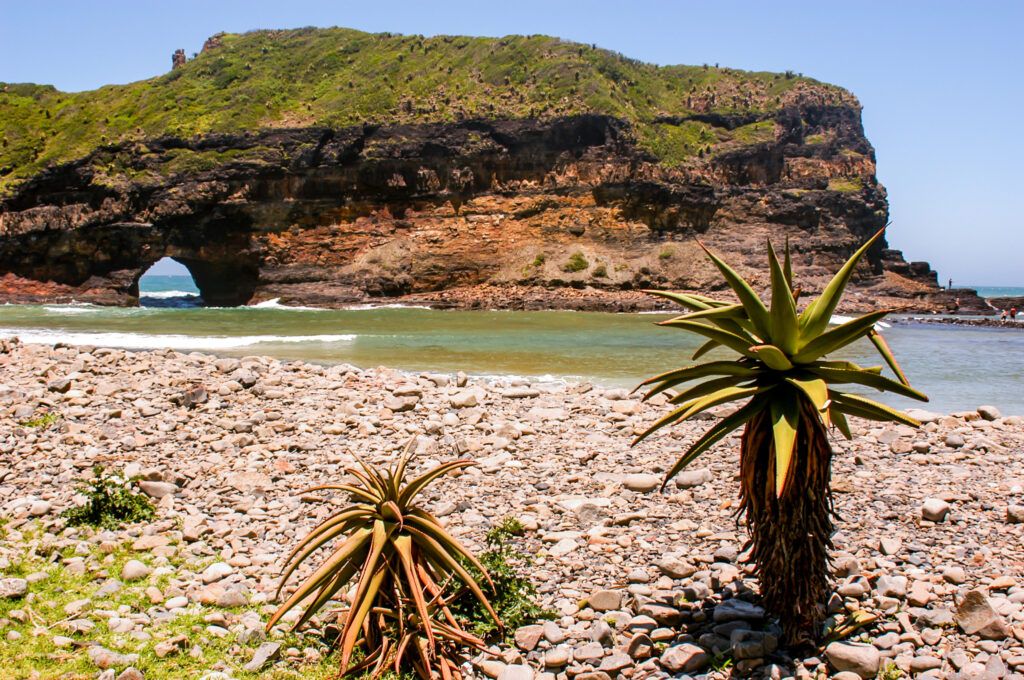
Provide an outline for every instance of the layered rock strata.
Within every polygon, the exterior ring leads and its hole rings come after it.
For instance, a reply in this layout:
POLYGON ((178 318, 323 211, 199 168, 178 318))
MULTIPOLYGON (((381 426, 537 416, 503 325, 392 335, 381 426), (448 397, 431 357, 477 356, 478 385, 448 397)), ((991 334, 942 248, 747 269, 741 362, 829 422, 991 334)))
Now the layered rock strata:
MULTIPOLYGON (((283 304, 331 307, 395 299, 458 307, 637 309, 654 305, 637 291, 652 287, 719 293, 718 278, 697 240, 715 249, 759 287, 767 287, 764 240, 791 244, 797 277, 806 291, 818 291, 848 255, 888 221, 885 189, 876 182, 873 150, 864 136, 857 106, 806 103, 775 114, 773 139, 668 167, 637 145, 630 123, 605 115, 328 129, 315 127, 181 138, 166 137, 103 147, 85 158, 45 170, 0 203, 0 302, 35 303, 75 300, 117 305, 137 305, 139 277, 157 260, 169 255, 187 266, 207 304, 232 307, 278 297, 283 304)), ((905 261, 901 253, 881 245, 865 259, 848 297, 847 310, 887 307, 904 311, 951 311, 956 296, 965 312, 979 304, 971 291, 942 291, 927 263, 905 261)), ((702 122, 726 130, 747 123, 729 116, 695 114, 702 122)))

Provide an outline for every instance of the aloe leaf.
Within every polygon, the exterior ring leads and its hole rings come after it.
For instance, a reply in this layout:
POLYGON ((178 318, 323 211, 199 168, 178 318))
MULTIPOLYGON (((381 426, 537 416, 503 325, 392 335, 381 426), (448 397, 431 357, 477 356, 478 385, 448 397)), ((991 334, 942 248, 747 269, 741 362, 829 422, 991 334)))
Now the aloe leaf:
POLYGON ((841 411, 848 414, 874 420, 899 422, 918 428, 921 424, 916 420, 892 408, 861 396, 848 393, 833 393, 832 398, 841 411))
POLYGON ((380 501, 379 497, 374 495, 366 490, 349 484, 326 484, 313 487, 302 491, 300 495, 322 490, 336 490, 345 491, 357 499, 375 506, 380 501))
POLYGON ((796 352, 799 335, 799 330, 797 318, 797 312, 793 295, 785 273, 779 262, 770 241, 767 246, 770 266, 772 293, 770 314, 771 322, 771 342, 776 345, 788 356, 796 352))
POLYGON ((909 382, 901 369, 888 345, 880 333, 876 330, 872 329, 868 335, 869 339, 881 355, 886 363, 897 376, 900 382, 908 387, 910 386, 909 382))
POLYGON ((847 440, 852 440, 852 434, 847 420, 843 413, 831 407, 829 410, 831 422, 837 427, 847 440))
POLYGON ((750 355, 764 363, 769 368, 776 371, 787 371, 793 369, 793 364, 783 351, 778 346, 767 344, 755 345, 748 348, 750 355))
MULTIPOLYGON (((321 586, 336 570, 340 568, 363 548, 370 538, 372 531, 367 528, 361 528, 352 534, 347 541, 320 566, 279 608, 271 618, 267 625, 268 630, 289 610, 297 603, 321 586)), ((284 579, 298 567, 298 563, 294 563, 286 574, 284 579)))
MULTIPOLYGON (((361 599, 354 599, 352 607, 349 611, 349 615, 344 626, 340 645, 342 654, 341 661, 341 667, 347 667, 364 621, 374 603, 372 597, 366 596, 361 599)), ((364 592, 375 594, 379 591, 387 572, 382 564, 366 581, 364 592)))
POLYGON ((723 277, 733 290, 744 307, 759 336, 763 339, 770 338, 770 319, 768 311, 760 299, 746 281, 727 264, 699 241, 698 242, 721 273, 723 277))
POLYGON ((803 392, 819 412, 827 407, 829 399, 828 388, 825 380, 819 378, 795 377, 787 377, 786 381, 803 392))
POLYGON ((796 296, 793 286, 793 276, 789 238, 787 234, 785 244, 783 270, 785 280, 789 288, 794 294, 794 305, 796 296))
MULTIPOLYGON (((690 448, 684 455, 680 457, 668 472, 662 484, 662 490, 671 479, 712 446, 730 433, 750 420, 754 415, 765 407, 768 399, 763 395, 755 397, 746 405, 722 419, 710 429, 696 442, 690 448)), ((634 446, 649 433, 645 433, 632 442, 634 446)))
POLYGON ((690 331, 708 338, 741 354, 753 358, 749 351, 750 343, 740 335, 715 327, 692 321, 666 321, 657 325, 676 327, 690 331))
POLYGON ((816 301, 806 309, 799 319, 802 339, 814 338, 824 331, 858 263, 874 243, 880 239, 884 232, 884 228, 874 235, 853 254, 839 270, 816 301))
POLYGON ((850 343, 871 331, 875 323, 888 314, 888 310, 879 310, 854 319, 808 340, 792 358, 793 362, 803 364, 812 362, 850 343))
POLYGON ((460 554, 482 573, 489 586, 494 589, 494 585, 487 571, 474 555, 465 549, 452 535, 447 532, 433 516, 423 509, 415 508, 410 516, 411 521, 422 531, 430 535, 440 544, 460 554))
POLYGON ((820 376, 832 384, 857 384, 873 388, 882 391, 888 391, 924 402, 928 402, 928 397, 922 393, 904 384, 865 370, 858 370, 838 369, 812 365, 807 367, 808 371, 820 376))
POLYGON ((452 471, 476 465, 475 461, 465 460, 455 460, 438 466, 430 470, 406 485, 399 497, 399 505, 406 508, 412 499, 422 491, 425 487, 438 478, 452 471))
POLYGON ((409 530, 419 548, 442 566, 445 571, 455 573, 467 586, 485 608, 494 621, 501 627, 502 623, 477 582, 472 577, 432 536, 420 530, 421 525, 413 526, 410 520, 409 530))
POLYGON ((727 376, 706 381, 693 386, 673 396, 669 401, 671 404, 681 404, 712 393, 724 388, 735 386, 741 383, 748 381, 749 377, 739 376, 727 376))
POLYGON ((797 437, 799 424, 799 401, 791 395, 780 395, 770 402, 771 417, 773 424, 774 460, 775 464, 775 489, 777 498, 781 498, 787 481, 797 437))
POLYGON ((644 382, 640 386, 654 382, 660 383, 643 396, 643 401, 647 401, 652 397, 666 390, 695 379, 718 375, 736 376, 749 379, 755 377, 760 373, 758 369, 731 361, 720 361, 716 362, 710 362, 673 371, 657 376, 644 382))
POLYGON ((646 289, 641 292, 648 294, 664 298, 674 302, 688 309, 695 311, 710 309, 717 306, 698 299, 694 295, 658 290, 646 289))
POLYGON ((691 360, 696 360, 716 347, 722 344, 714 340, 708 340, 697 349, 691 357, 691 360))
POLYGON ((769 388, 762 387, 750 387, 746 388, 735 387, 722 389, 711 395, 685 403, 656 422, 636 439, 632 442, 634 445, 659 429, 678 420, 684 420, 709 407, 755 395, 769 388))
MULTIPOLYGON (((426 602, 423 596, 423 588, 413 563, 412 546, 412 537, 406 533, 393 539, 396 550, 400 558, 400 563, 410 590, 414 605, 421 619, 426 624, 431 618, 427 610, 426 602)), ((433 649, 435 642, 431 626, 425 625, 429 648, 433 649)))

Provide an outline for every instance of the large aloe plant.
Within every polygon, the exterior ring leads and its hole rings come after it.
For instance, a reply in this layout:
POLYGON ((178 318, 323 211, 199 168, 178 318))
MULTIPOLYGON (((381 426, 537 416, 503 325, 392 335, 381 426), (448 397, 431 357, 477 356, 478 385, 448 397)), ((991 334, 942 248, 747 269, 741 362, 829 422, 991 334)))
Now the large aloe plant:
POLYGON ((798 313, 788 244, 782 264, 769 242, 767 247, 771 281, 771 301, 768 307, 745 280, 706 247, 706 252, 739 300, 738 304, 695 295, 658 291, 645 291, 678 303, 691 312, 659 324, 703 335, 708 340, 694 353, 694 360, 719 345, 737 353, 738 359, 713 361, 670 371, 644 381, 639 387, 651 386, 644 399, 677 388, 670 401, 675 407, 637 438, 635 444, 660 428, 687 419, 713 407, 734 402, 742 403, 699 438, 666 474, 666 482, 732 431, 744 426, 741 447, 741 506, 750 535, 751 557, 758 571, 764 603, 779 617, 789 644, 808 642, 816 638, 829 582, 828 551, 832 546, 831 451, 827 435, 829 425, 851 438, 847 416, 920 425, 916 420, 885 405, 846 390, 848 386, 865 387, 927 401, 927 397, 912 388, 875 326, 887 311, 876 311, 829 329, 828 324, 859 261, 882 234, 881 230, 850 257, 819 296, 798 313), (828 357, 863 336, 869 338, 898 379, 883 377, 881 366, 867 368, 828 357), (683 390, 679 385, 701 381, 683 390))
POLYGON ((267 624, 268 630, 294 607, 307 600, 305 611, 294 623, 293 629, 302 625, 353 580, 357 582, 348 607, 341 612, 340 663, 343 671, 356 672, 369 669, 374 678, 391 668, 397 673, 412 667, 423 680, 459 678, 464 647, 485 650, 482 640, 466 631, 449 609, 449 603, 467 589, 478 599, 500 628, 501 624, 482 588, 460 562, 460 557, 476 567, 489 582, 486 570, 431 514, 413 504, 417 495, 436 479, 449 472, 476 464, 460 459, 437 466, 407 484, 403 480, 411 457, 411 441, 394 466, 382 472, 358 459, 361 469, 347 469, 357 483, 321 485, 307 491, 334 490, 350 494, 353 504, 328 518, 304 538, 288 557, 277 596, 299 566, 316 551, 339 539, 341 543, 278 609, 267 624), (357 645, 366 653, 359 663, 349 668, 357 645))

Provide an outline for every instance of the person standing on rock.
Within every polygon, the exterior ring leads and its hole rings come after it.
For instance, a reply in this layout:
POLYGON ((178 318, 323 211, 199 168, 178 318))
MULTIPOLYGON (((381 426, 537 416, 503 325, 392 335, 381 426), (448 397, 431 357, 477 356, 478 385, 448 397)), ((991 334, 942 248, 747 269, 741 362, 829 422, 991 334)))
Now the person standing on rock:
POLYGON ((950 277, 948 280, 947 290, 952 290, 952 280, 950 277))
POLYGON ((1015 307, 1012 307, 1010 311, 1010 319, 1011 321, 1015 321, 1015 316, 1016 318, 1017 311, 1015 307))
POLYGON ((1007 320, 1008 316, 1008 312, 1004 309, 1001 314, 1000 321, 1004 324, 1007 320))

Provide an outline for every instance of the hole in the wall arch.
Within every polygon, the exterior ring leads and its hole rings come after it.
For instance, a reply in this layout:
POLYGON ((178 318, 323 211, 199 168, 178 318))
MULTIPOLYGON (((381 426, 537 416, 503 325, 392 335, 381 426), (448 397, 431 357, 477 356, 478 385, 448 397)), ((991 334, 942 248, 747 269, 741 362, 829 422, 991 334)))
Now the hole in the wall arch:
POLYGON ((171 257, 163 257, 148 268, 139 280, 139 304, 143 307, 168 308, 194 307, 203 306, 203 300, 191 273, 185 265, 171 257))

